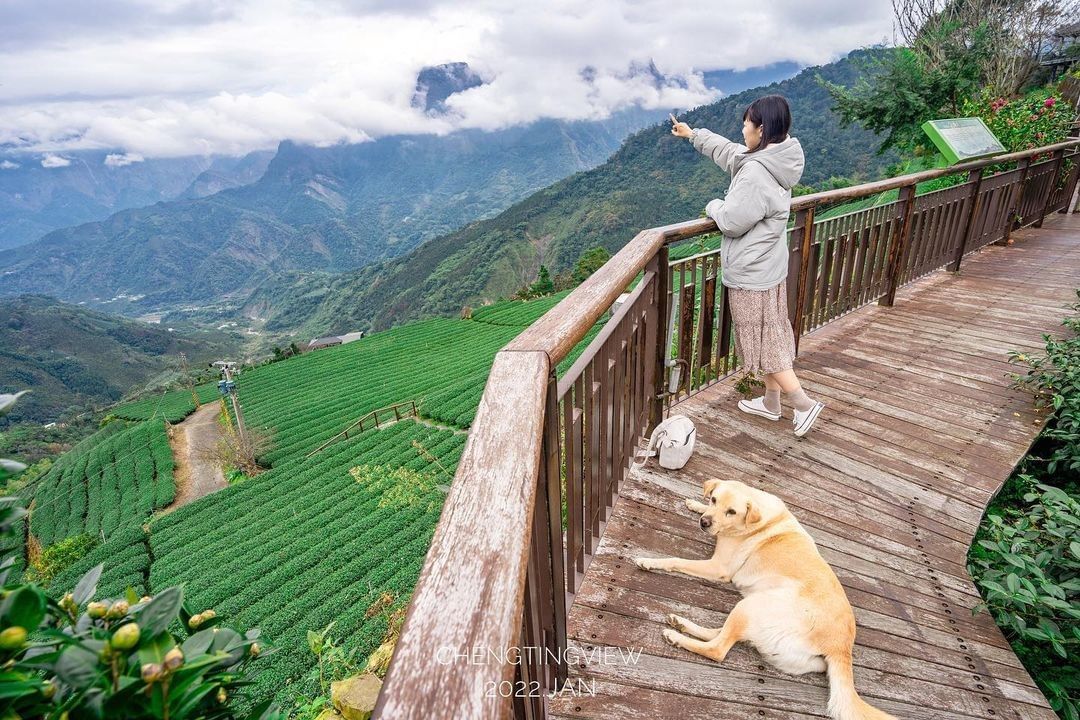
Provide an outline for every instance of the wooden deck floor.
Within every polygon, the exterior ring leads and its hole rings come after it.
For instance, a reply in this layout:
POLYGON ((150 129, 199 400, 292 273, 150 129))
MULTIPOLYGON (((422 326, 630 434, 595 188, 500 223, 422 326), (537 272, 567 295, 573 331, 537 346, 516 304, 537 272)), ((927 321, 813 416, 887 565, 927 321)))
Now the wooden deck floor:
POLYGON ((965 555, 986 505, 1027 450, 1043 424, 1027 394, 1010 388, 1008 350, 1041 352, 1043 332, 1057 332, 1080 280, 1080 214, 1053 214, 1041 228, 1014 232, 1015 246, 990 248, 965 259, 959 276, 939 271, 899 292, 894 308, 869 305, 803 338, 796 368, 809 394, 828 403, 812 432, 800 440, 791 435, 790 407, 778 424, 739 413, 731 383, 717 385, 675 406, 671 412, 689 415, 698 427, 697 452, 683 471, 664 471, 652 462, 625 482, 568 618, 568 635, 587 659, 571 669, 571 678, 595 685, 596 693, 567 694, 551 699, 550 713, 565 718, 735 719, 825 717, 827 693, 825 675, 790 676, 770 668, 751 647, 739 643, 721 665, 667 644, 661 634, 668 612, 717 628, 739 597, 732 586, 640 570, 629 559, 636 556, 708 557, 712 547, 681 499, 700 496, 702 480, 713 477, 739 479, 781 496, 812 536, 844 585, 858 621, 855 684, 864 698, 901 719, 944 720, 967 718, 1052 718, 1056 717, 990 617, 969 611, 980 597, 965 569, 965 555), (624 662, 604 648, 642 649, 638 659, 624 662))

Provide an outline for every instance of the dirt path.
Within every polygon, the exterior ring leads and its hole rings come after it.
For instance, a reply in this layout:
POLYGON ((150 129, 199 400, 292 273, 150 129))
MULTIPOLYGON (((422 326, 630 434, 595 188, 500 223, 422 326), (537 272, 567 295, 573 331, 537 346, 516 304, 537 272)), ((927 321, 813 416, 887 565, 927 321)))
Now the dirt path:
POLYGON ((210 493, 227 486, 222 470, 203 456, 203 452, 216 444, 221 434, 221 427, 218 421, 220 406, 215 402, 203 406, 182 422, 174 426, 170 440, 175 462, 174 474, 176 486, 175 501, 167 508, 166 512, 174 510, 210 493))

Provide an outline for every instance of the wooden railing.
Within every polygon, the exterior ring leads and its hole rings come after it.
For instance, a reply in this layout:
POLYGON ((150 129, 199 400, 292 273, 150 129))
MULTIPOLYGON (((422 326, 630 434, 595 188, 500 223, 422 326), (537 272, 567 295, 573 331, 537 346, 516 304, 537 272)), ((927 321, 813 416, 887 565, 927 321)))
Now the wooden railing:
MULTIPOLYGON (((567 612, 599 540, 636 446, 663 417, 669 405, 738 370, 716 250, 669 263, 670 245, 718 230, 711 219, 701 219, 642 231, 591 277, 497 353, 453 483, 415 591, 376 710, 379 718, 545 718, 544 696, 560 687, 567 675, 567 612), (555 369, 636 278, 631 294, 566 373, 558 378, 555 369)), ((1047 212, 1068 211, 1080 170, 1080 139, 1060 144, 798 198, 791 203, 795 219, 789 233, 789 309, 797 337, 867 303, 893 304, 897 288, 941 266, 959 270, 963 256, 993 242, 1006 242, 1015 226, 1040 223, 1047 212), (815 219, 832 206, 898 189, 897 199, 840 215, 815 219), (956 174, 967 175, 960 184, 916 195, 916 183, 956 174), (1016 162, 1017 168, 983 177, 985 167, 1016 162)))
POLYGON ((409 417, 416 417, 418 413, 415 400, 408 400, 370 411, 353 422, 344 429, 307 454, 305 458, 310 458, 338 440, 347 439, 351 433, 359 433, 364 431, 368 425, 380 428, 380 413, 387 416, 384 422, 390 422, 388 415, 392 413, 394 422, 409 417))

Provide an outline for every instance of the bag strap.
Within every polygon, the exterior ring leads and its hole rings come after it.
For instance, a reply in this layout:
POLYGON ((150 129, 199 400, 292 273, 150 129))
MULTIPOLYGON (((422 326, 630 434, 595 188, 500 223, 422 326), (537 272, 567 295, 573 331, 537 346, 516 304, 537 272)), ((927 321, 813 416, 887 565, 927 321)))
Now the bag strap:
POLYGON ((656 456, 655 444, 662 438, 667 436, 667 430, 662 422, 653 430, 646 448, 642 451, 640 448, 635 451, 635 459, 631 465, 631 469, 636 469, 644 466, 648 457, 656 456), (637 458, 644 458, 639 463, 637 458))

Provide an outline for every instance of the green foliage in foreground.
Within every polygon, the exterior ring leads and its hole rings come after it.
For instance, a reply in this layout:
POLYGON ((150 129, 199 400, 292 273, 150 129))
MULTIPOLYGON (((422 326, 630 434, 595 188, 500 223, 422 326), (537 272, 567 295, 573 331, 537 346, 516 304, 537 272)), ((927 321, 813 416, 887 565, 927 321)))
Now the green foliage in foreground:
MULTIPOLYGON (((0 676, 0 716, 7 718, 46 718, 60 720, 227 720, 244 716, 249 720, 284 720, 285 716, 267 701, 240 715, 237 700, 243 700, 252 666, 267 654, 258 644, 259 630, 250 630, 244 635, 218 624, 219 619, 194 615, 183 605, 183 591, 175 586, 141 598, 129 590, 124 597, 93 602, 102 566, 93 567, 61 600, 50 598, 39 586, 15 581, 10 557, 0 567, 0 661, 5 669, 0 676)), ((27 512, 12 497, 0 500, 0 536, 20 533, 27 512)))
MULTIPOLYGON (((0 629, 0 718, 35 718, 54 720, 229 720, 239 717, 236 707, 244 702, 250 667, 265 651, 256 643, 260 631, 252 629, 243 636, 227 627, 213 627, 221 621, 209 613, 194 614, 184 605, 182 588, 170 587, 154 596, 138 596, 130 585, 117 597, 93 602, 103 565, 94 566, 71 585, 72 590, 56 600, 32 582, 19 582, 11 549, 22 547, 13 539, 22 537, 30 518, 19 497, 0 497, 0 629)), ((44 553, 35 567, 35 574, 52 573, 90 546, 85 535, 57 545, 53 558, 44 553)), ((246 720, 284 720, 284 716, 269 700, 254 706, 246 720)), ((0 414, 14 405, 17 395, 0 404, 0 414)), ((5 472, 16 475, 21 469, 9 465, 5 472)))
MULTIPOLYGON (((1062 719, 1080 719, 1080 314, 1064 320, 1067 330, 1065 338, 1046 337, 1046 355, 1037 358, 1014 352, 1012 359, 1029 367, 1025 376, 1016 376, 1017 384, 1036 393, 1037 404, 1051 411, 1047 426, 1021 466, 989 508, 968 556, 968 569, 983 594, 984 602, 975 609, 988 609, 1010 640, 1017 654, 1062 719)), ((1080 312, 1080 302, 1071 309, 1080 312)))

